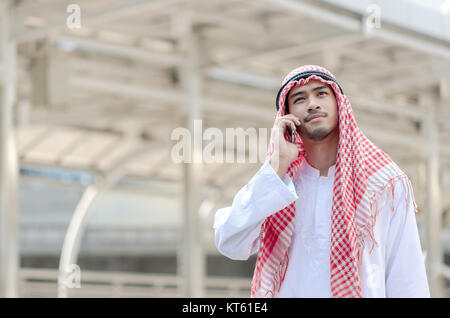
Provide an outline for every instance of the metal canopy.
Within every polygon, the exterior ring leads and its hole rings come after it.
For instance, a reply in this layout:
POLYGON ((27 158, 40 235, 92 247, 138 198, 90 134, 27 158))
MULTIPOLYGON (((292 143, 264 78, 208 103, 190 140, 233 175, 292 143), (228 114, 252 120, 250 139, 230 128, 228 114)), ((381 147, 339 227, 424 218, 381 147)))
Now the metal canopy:
MULTIPOLYGON (((17 43, 17 90, 16 121, 20 165, 68 167, 106 175, 120 161, 150 143, 157 142, 159 148, 124 164, 125 176, 183 182, 184 174, 182 165, 173 163, 170 157, 172 145, 171 134, 176 127, 188 127, 187 119, 196 119, 195 114, 189 115, 188 105, 202 106, 198 119, 203 119, 203 130, 209 127, 228 128, 271 128, 275 114, 275 95, 283 76, 295 67, 304 64, 318 64, 326 67, 335 75, 352 103, 357 121, 364 133, 392 157, 412 180, 419 208, 425 212, 418 215, 418 223, 424 223, 427 217, 440 220, 442 213, 450 213, 450 183, 441 176, 448 176, 450 168, 450 42, 397 25, 391 20, 379 29, 367 30, 365 16, 342 6, 337 8, 328 1, 259 0, 189 0, 121 1, 117 0, 77 1, 81 11, 81 28, 69 29, 65 22, 70 14, 66 10, 71 1, 40 0, 18 2, 13 8, 11 39, 17 43), (192 60, 180 24, 180 15, 189 17, 201 58, 196 71, 201 84, 200 101, 190 99, 182 80, 184 66, 192 60), (427 203, 429 180, 426 171, 440 174, 440 207, 427 203), (434 112, 434 131, 428 131, 430 106, 434 112), (438 138, 428 148, 430 135, 438 138), (434 153, 430 164, 430 150, 434 153), (430 214, 430 208, 439 210, 430 214)), ((210 200, 202 212, 210 223, 215 207, 229 205, 234 195, 254 174, 262 163, 203 163, 200 179, 193 176, 192 182, 202 186, 198 195, 200 200, 210 200), (208 196, 209 192, 214 194, 213 203, 208 196)))

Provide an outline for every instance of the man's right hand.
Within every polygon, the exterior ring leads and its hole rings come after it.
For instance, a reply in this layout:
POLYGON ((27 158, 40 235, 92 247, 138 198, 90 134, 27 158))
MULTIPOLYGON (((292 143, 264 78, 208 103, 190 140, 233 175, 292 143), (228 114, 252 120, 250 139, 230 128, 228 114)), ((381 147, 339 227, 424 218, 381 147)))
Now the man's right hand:
POLYGON ((277 118, 274 124, 271 134, 271 139, 274 143, 278 142, 278 148, 275 144, 274 151, 270 163, 280 178, 283 178, 287 170, 290 165, 298 156, 299 149, 295 144, 291 142, 286 140, 284 136, 287 126, 290 126, 293 131, 297 130, 295 125, 300 126, 301 124, 300 120, 292 114, 290 114, 277 118))

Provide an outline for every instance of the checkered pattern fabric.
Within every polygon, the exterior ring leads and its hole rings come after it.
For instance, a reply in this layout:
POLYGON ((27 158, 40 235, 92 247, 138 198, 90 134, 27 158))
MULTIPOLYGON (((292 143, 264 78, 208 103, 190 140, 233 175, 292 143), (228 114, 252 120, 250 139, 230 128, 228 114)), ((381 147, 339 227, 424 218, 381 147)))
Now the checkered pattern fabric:
MULTIPOLYGON (((371 253, 376 243, 373 232, 377 214, 387 201, 382 194, 392 194, 392 211, 394 211, 394 183, 400 179, 406 192, 406 203, 413 202, 415 211, 417 211, 411 184, 407 177, 391 159, 368 139, 357 126, 349 100, 341 91, 337 83, 316 75, 292 80, 294 76, 307 71, 319 71, 335 78, 328 70, 316 65, 306 65, 295 69, 286 76, 283 82, 284 88, 279 97, 277 118, 285 115, 285 100, 290 89, 297 85, 301 86, 314 79, 330 85, 335 94, 338 110, 339 139, 333 188, 330 255, 331 293, 333 297, 363 297, 360 276, 360 267, 364 248, 367 240, 372 242, 371 253)), ((284 280, 289 261, 288 249, 290 245, 295 223, 296 207, 295 200, 283 209, 266 218, 261 228, 259 249, 252 282, 251 297, 275 297, 279 291, 284 280)), ((298 158, 292 162, 286 174, 294 179, 300 165, 305 158, 306 152, 300 136, 295 131, 295 142, 299 149, 298 158)), ((271 140, 268 150, 267 159, 272 157, 274 144, 271 140)), ((286 132, 285 138, 290 141, 290 138, 286 132)))

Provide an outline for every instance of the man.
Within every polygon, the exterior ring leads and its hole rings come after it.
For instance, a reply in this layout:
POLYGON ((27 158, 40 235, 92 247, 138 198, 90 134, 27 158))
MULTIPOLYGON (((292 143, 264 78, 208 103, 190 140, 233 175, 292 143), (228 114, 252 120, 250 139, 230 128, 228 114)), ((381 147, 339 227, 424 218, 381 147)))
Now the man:
POLYGON ((231 206, 217 211, 214 222, 216 248, 230 259, 245 260, 254 252, 258 252, 252 284, 252 297, 430 297, 415 215, 417 210, 410 181, 404 173, 385 153, 371 142, 358 128, 348 99, 332 74, 321 66, 305 65, 294 70, 286 76, 277 96, 277 113, 266 162, 250 182, 237 193, 231 206), (292 140, 287 127, 294 133, 292 140))

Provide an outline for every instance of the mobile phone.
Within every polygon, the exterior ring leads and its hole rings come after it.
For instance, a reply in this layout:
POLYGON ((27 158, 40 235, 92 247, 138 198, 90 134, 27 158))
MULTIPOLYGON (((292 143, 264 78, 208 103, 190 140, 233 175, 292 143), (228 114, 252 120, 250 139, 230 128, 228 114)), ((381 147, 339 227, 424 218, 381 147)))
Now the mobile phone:
MULTIPOLYGON (((287 126, 287 128, 289 135, 291 139, 291 142, 294 143, 295 141, 295 130, 294 132, 290 126, 287 126)), ((287 104, 286 107, 286 114, 289 114, 289 110, 287 104)))
POLYGON ((294 143, 295 141, 295 131, 293 130, 292 129, 290 126, 285 127, 287 128, 290 138, 291 138, 291 142, 294 143))

